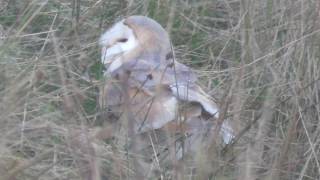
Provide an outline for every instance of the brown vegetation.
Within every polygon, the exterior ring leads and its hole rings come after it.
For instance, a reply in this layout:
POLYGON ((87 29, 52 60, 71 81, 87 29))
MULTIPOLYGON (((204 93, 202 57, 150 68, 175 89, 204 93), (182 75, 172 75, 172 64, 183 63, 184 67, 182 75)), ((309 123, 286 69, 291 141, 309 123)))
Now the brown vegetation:
POLYGON ((315 0, 306 1, 298 0, 266 0, 262 1, 246 0, 173 0, 169 1, 157 0, 112 0, 106 1, 90 0, 29 0, 23 1, 11 0, 1 0, 0 5, 0 73, 0 179, 10 180, 29 179, 130 179, 134 173, 132 169, 133 164, 125 148, 126 137, 117 136, 124 144, 113 142, 114 139, 100 140, 112 135, 110 127, 106 126, 102 120, 105 110, 98 107, 98 88, 103 82, 99 48, 97 42, 100 34, 116 21, 128 15, 137 14, 147 15, 162 24, 170 34, 179 61, 193 67, 199 75, 208 92, 218 100, 224 116, 231 121, 236 131, 236 137, 232 144, 222 147, 219 143, 211 142, 209 153, 197 153, 195 158, 185 158, 179 165, 163 167, 158 163, 152 164, 160 170, 150 179, 244 179, 248 180, 261 179, 271 180, 280 179, 320 179, 319 147, 320 123, 320 2, 315 0), (105 133, 96 133, 98 128, 106 128, 105 133))

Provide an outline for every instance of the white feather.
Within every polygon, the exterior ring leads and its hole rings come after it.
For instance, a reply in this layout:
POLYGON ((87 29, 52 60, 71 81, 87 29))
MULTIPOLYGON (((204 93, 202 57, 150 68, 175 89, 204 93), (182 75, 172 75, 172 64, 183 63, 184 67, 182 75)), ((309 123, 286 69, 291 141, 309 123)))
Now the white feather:
POLYGON ((214 102, 210 101, 209 97, 206 96, 197 91, 194 90, 185 85, 181 85, 175 86, 177 85, 171 85, 170 88, 173 94, 177 97, 183 100, 188 101, 192 101, 199 102, 206 111, 213 115, 217 118, 219 117, 219 110, 215 104, 214 102))
POLYGON ((117 58, 116 60, 112 61, 107 70, 107 73, 111 73, 110 74, 122 66, 123 62, 122 62, 121 58, 117 58))

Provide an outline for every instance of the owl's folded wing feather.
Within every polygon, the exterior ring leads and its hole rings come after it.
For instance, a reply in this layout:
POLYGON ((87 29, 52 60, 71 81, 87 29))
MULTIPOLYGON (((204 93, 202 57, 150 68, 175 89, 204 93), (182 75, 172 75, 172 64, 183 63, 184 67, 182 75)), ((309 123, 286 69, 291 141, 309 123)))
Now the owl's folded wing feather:
POLYGON ((218 107, 215 102, 213 102, 209 96, 203 92, 203 91, 198 85, 194 84, 172 84, 174 85, 170 85, 170 89, 175 96, 179 99, 185 101, 197 102, 200 103, 204 110, 210 114, 215 116, 217 119, 219 115, 219 111, 218 107))
POLYGON ((216 104, 195 82, 197 79, 196 77, 188 67, 182 64, 177 62, 172 65, 161 66, 158 64, 152 63, 152 61, 142 60, 144 59, 139 59, 123 65, 121 69, 125 69, 130 72, 129 85, 137 87, 143 89, 149 92, 153 89, 160 85, 167 86, 174 96, 181 100, 185 101, 189 101, 196 102, 200 103, 204 109, 206 111, 212 115, 218 117, 218 108, 216 104))

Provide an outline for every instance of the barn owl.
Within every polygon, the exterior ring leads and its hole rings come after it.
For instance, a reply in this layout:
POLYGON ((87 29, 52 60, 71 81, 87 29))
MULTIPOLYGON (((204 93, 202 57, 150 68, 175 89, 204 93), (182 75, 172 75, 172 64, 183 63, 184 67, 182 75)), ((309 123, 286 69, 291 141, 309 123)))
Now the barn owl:
MULTIPOLYGON (((105 76, 111 78, 111 83, 106 84, 100 96, 100 103, 112 110, 112 111, 121 113, 126 103, 132 117, 133 125, 133 131, 137 134, 169 126, 178 119, 185 125, 186 131, 196 134, 201 134, 202 129, 207 129, 209 121, 203 121, 209 117, 218 118, 219 114, 219 108, 209 95, 205 93, 197 83, 197 78, 190 68, 182 64, 175 60, 168 33, 156 21, 144 16, 131 16, 116 23, 102 35, 99 41, 101 48, 101 62, 106 66, 105 76)), ((225 143, 229 143, 233 136, 232 128, 227 124, 223 122, 220 132, 221 137, 225 143)), ((213 130, 212 125, 208 130, 213 130)))

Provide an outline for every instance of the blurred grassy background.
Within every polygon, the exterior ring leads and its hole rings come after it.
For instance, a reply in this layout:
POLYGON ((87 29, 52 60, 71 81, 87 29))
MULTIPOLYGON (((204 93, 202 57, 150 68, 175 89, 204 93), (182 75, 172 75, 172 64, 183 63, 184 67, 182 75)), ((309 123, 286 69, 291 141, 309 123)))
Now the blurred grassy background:
MULTIPOLYGON (((320 81, 320 2, 315 0, 266 0, 262 1, 246 0, 110 0, 24 0, 1 0, 0 5, 0 138, 0 179, 79 179, 80 173, 76 166, 77 156, 70 147, 69 137, 78 129, 91 129, 99 124, 97 116, 102 113, 97 104, 98 85, 101 84, 103 68, 99 62, 100 56, 97 42, 99 35, 115 22, 127 16, 135 14, 146 15, 158 21, 170 34, 179 61, 192 66, 200 76, 201 82, 212 96, 216 97, 234 126, 237 135, 235 143, 228 147, 229 151, 223 155, 207 158, 209 166, 197 171, 185 170, 185 175, 179 179, 244 179, 248 180, 259 179, 320 179, 320 151, 319 147, 320 123, 320 81)), ((109 143, 97 144, 105 179, 125 179, 126 169, 125 159, 116 164, 119 153, 109 143)), ((164 176, 163 179, 176 179, 175 176, 164 176)))

